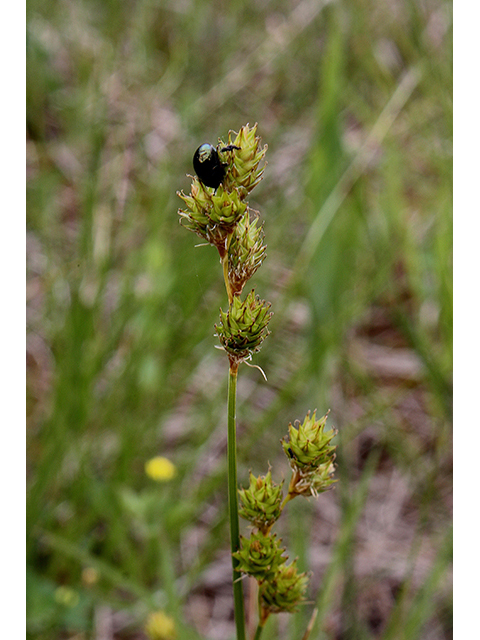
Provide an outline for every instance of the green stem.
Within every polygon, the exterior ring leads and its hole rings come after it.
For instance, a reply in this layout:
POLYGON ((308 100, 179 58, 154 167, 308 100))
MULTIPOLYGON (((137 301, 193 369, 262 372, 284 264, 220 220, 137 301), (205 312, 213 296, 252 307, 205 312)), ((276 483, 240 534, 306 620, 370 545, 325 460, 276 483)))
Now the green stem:
POLYGON ((282 513, 287 503, 294 498, 296 494, 291 493, 289 492, 283 501, 280 507, 280 513, 282 513))
MULTIPOLYGON (((237 484, 236 449, 236 393, 238 364, 231 361, 230 365, 228 391, 228 438, 227 447, 228 469, 228 498, 231 544, 232 554, 240 548, 237 484)), ((237 570, 238 560, 232 557, 233 579, 234 610, 237 635, 237 640, 245 640, 245 624, 243 590, 241 575, 237 570)))
POLYGON ((260 597, 259 598, 259 617, 260 619, 253 640, 259 640, 267 620, 270 615, 269 611, 262 607, 260 597))

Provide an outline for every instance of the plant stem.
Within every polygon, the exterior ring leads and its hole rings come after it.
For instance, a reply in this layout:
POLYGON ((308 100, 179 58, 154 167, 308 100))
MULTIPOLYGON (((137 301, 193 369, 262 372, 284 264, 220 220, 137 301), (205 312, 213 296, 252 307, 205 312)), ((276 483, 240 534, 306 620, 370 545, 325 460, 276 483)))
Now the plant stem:
POLYGON ((267 620, 270 615, 269 611, 262 607, 261 602, 259 597, 259 614, 260 620, 255 633, 253 640, 259 640, 267 620))
POLYGON ((316 618, 318 614, 318 609, 316 606, 312 613, 308 626, 304 635, 301 640, 308 640, 310 636, 310 634, 313 628, 316 618))
MULTIPOLYGON (((231 544, 232 554, 240 548, 237 485, 236 446, 236 393, 238 364, 231 361, 229 373, 228 396, 228 436, 227 447, 228 469, 228 498, 231 544)), ((237 570, 238 560, 232 557, 233 579, 234 610, 237 635, 237 640, 245 640, 245 624, 242 576, 237 570)))
POLYGON ((283 501, 280 507, 280 512, 283 512, 283 510, 288 502, 294 498, 296 494, 294 494, 289 491, 289 492, 283 501))

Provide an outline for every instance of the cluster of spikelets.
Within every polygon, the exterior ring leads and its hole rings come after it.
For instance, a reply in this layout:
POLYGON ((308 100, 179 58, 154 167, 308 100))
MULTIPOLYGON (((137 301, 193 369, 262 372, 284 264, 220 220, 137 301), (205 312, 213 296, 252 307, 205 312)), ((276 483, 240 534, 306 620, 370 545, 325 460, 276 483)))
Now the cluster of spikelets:
POLYGON ((228 147, 220 139, 217 152, 225 168, 225 178, 216 190, 204 185, 197 177, 193 178, 190 195, 178 192, 188 208, 179 210, 181 224, 217 248, 223 267, 225 282, 229 300, 229 309, 225 312, 221 311, 220 323, 216 328, 218 337, 231 362, 237 364, 252 357, 268 334, 268 323, 272 314, 269 312, 270 304, 262 300, 251 291, 242 302, 240 295, 245 285, 261 265, 266 255, 263 228, 256 215, 249 207, 245 199, 262 178, 265 168, 261 165, 267 149, 266 145, 261 147, 260 138, 256 136, 257 125, 251 128, 246 124, 237 134, 229 132, 228 147))
POLYGON ((248 281, 261 265, 266 255, 266 247, 264 243, 264 235, 263 228, 258 225, 258 218, 245 215, 239 221, 236 229, 236 233, 232 236, 229 247, 228 256, 228 277, 232 290, 233 295, 241 294, 244 284, 248 281))
MULTIPOLYGON (((246 197, 251 190, 259 183, 263 176, 265 167, 260 164, 264 159, 267 149, 267 145, 260 149, 260 138, 256 137, 256 125, 250 129, 247 123, 234 137, 234 132, 230 131, 228 138, 228 145, 233 145, 240 148, 233 156, 233 161, 224 181, 224 185, 227 190, 236 189, 242 199, 246 197)), ((222 140, 220 145, 225 146, 222 140)))
POLYGON ((220 342, 230 358, 239 361, 245 360, 259 350, 263 341, 268 334, 267 326, 272 314, 269 313, 270 305, 256 296, 253 289, 242 302, 239 296, 235 296, 227 312, 220 310, 220 324, 215 326, 220 342))
POLYGON ((299 495, 316 496, 330 487, 335 480, 331 477, 334 471, 335 447, 330 443, 336 432, 333 428, 325 433, 326 415, 317 421, 315 411, 311 417, 310 411, 302 424, 296 422, 297 426, 289 425, 288 434, 281 442, 292 469, 292 475, 287 496, 283 498, 283 482, 277 485, 272 479, 271 470, 264 476, 256 477, 250 472, 250 483, 248 489, 239 489, 239 495, 241 506, 239 514, 250 522, 255 529, 249 538, 241 537, 241 549, 233 555, 238 560, 238 570, 255 578, 259 587, 259 599, 263 620, 271 613, 292 612, 304 601, 304 596, 308 583, 308 574, 298 572, 295 560, 289 564, 279 541, 271 532, 272 526, 278 520, 287 502, 299 495))
POLYGON ((315 496, 324 491, 335 481, 332 477, 334 469, 335 446, 329 444, 337 432, 333 429, 325 433, 325 427, 328 414, 317 420, 315 411, 312 416, 308 412, 302 424, 298 421, 293 426, 290 422, 288 429, 288 435, 282 439, 282 445, 293 472, 289 490, 289 494, 302 495, 311 495, 315 496))
POLYGON ((179 194, 187 206, 189 210, 179 210, 181 224, 217 248, 222 259, 228 250, 232 235, 236 226, 247 213, 247 204, 241 199, 237 189, 227 191, 221 184, 216 191, 200 182, 198 178, 194 176, 190 195, 179 194))
POLYGON ((281 516, 283 497, 283 482, 279 485, 273 482, 270 468, 267 475, 256 477, 250 472, 250 484, 248 489, 238 489, 241 505, 239 512, 240 515, 251 522, 259 531, 266 535, 268 534, 273 524, 281 516))
MULTIPOLYGON (((269 331, 270 305, 250 291, 243 301, 240 296, 246 283, 261 265, 266 255, 263 229, 255 213, 249 208, 246 197, 262 178, 264 170, 262 165, 267 147, 261 147, 254 127, 246 125, 236 134, 230 131, 227 144, 220 139, 216 152, 224 170, 224 175, 217 189, 204 185, 198 177, 193 177, 190 194, 179 193, 187 207, 179 210, 181 224, 217 248, 221 260, 229 303, 228 311, 220 310, 220 323, 215 326, 221 345, 228 355, 231 367, 251 358, 260 348, 269 331)), ((333 429, 325 433, 326 415, 318 421, 309 411, 303 423, 290 424, 282 445, 292 470, 287 496, 283 497, 283 482, 276 485, 269 470, 266 476, 255 477, 251 472, 249 488, 239 490, 240 515, 251 523, 253 530, 249 538, 241 536, 240 548, 233 554, 237 571, 255 577, 259 587, 260 625, 262 626, 271 613, 292 612, 304 601, 308 582, 308 574, 299 572, 295 560, 289 563, 281 542, 271 530, 287 503, 296 496, 317 496, 333 484, 335 448, 330 442, 336 433, 333 429)))

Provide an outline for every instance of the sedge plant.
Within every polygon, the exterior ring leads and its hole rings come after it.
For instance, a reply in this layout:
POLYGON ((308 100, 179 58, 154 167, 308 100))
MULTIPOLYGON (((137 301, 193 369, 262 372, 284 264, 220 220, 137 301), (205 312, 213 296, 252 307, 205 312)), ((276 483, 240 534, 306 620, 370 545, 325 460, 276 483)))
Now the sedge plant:
MULTIPOLYGON (((253 289, 242 296, 245 285, 261 265, 266 256, 263 227, 256 213, 249 208, 247 196, 263 177, 265 166, 264 160, 267 149, 256 134, 257 125, 251 127, 247 124, 236 133, 230 130, 227 143, 220 139, 216 148, 208 144, 201 145, 194 154, 194 167, 197 174, 192 180, 190 195, 178 192, 187 207, 179 210, 181 224, 218 249, 228 300, 228 310, 220 310, 219 324, 215 325, 216 333, 229 361, 227 421, 228 501, 233 578, 234 609, 237 640, 246 640, 242 574, 252 576, 258 583, 258 620, 254 640, 258 640, 271 613, 294 612, 304 600, 309 576, 298 571, 295 560, 289 563, 280 539, 271 530, 289 501, 298 496, 317 496, 333 484, 335 448, 331 443, 335 430, 325 431, 327 415, 319 419, 308 412, 303 422, 289 425, 288 432, 281 442, 292 472, 286 496, 283 495, 283 483, 275 484, 270 468, 266 475, 256 477, 250 472, 250 486, 239 490, 237 483, 236 434, 236 393, 239 364, 250 362, 269 333, 268 326, 272 314, 269 303, 259 297, 253 289), (250 522, 252 530, 249 538, 240 535, 239 515, 250 522)), ((315 620, 314 615, 304 636, 306 640, 315 620)))

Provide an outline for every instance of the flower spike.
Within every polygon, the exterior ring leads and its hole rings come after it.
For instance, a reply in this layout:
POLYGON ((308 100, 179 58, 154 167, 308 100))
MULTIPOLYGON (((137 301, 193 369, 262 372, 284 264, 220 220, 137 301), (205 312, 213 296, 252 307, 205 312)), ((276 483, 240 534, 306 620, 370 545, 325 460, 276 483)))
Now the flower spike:
POLYGON ((298 421, 293 425, 289 423, 288 434, 282 440, 282 446, 291 466, 293 473, 289 488, 289 494, 290 498, 296 495, 312 495, 316 497, 320 493, 326 490, 336 481, 332 478, 335 468, 334 464, 336 447, 329 444, 337 432, 334 428, 325 433, 325 426, 328 414, 317 420, 315 411, 311 417, 309 411, 302 424, 298 421))
POLYGON ((266 476, 261 476, 255 477, 250 471, 250 485, 248 489, 241 489, 238 491, 241 504, 239 515, 248 520, 261 531, 266 534, 281 514, 281 504, 283 500, 283 491, 282 493, 283 482, 279 485, 275 484, 272 480, 270 469, 266 476))
POLYGON ((246 197, 251 190, 259 183, 264 174, 265 166, 259 166, 264 159, 268 146, 260 147, 260 138, 256 136, 257 124, 250 128, 248 124, 240 128, 242 129, 236 134, 232 131, 229 132, 229 145, 240 149, 233 154, 229 154, 227 174, 224 183, 227 188, 237 188, 242 199, 246 197))
POLYGON ((294 612, 304 600, 304 596, 308 583, 308 577, 306 573, 298 573, 295 559, 290 565, 284 565, 280 566, 274 578, 261 584, 259 595, 262 608, 272 613, 289 612, 294 612))
POLYGON ((268 324, 270 319, 273 314, 269 312, 270 304, 256 296, 253 289, 242 303, 240 296, 235 296, 227 312, 220 311, 220 325, 215 325, 216 333, 223 347, 229 356, 231 362, 239 363, 251 358, 254 353, 258 352, 263 341, 269 333, 268 324))
POLYGON ((265 535, 260 532, 252 533, 249 539, 241 536, 241 549, 232 555, 238 560, 237 570, 241 572, 254 577, 259 581, 268 580, 273 579, 281 565, 286 562, 287 557, 283 556, 285 549, 280 547, 280 540, 277 540, 276 535, 265 535))

